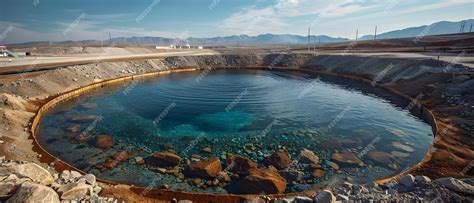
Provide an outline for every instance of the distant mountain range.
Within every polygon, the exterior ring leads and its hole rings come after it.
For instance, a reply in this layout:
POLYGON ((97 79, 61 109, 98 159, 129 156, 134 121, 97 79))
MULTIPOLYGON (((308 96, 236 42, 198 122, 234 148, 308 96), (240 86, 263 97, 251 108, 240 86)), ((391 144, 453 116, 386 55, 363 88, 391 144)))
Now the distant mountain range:
MULTIPOLYGON (((425 25, 417 27, 413 27, 382 33, 377 35, 377 39, 399 38, 410 37, 415 37, 431 35, 451 34, 455 33, 459 33, 461 30, 461 25, 463 21, 454 22, 444 21, 440 21, 429 25, 425 25)), ((471 31, 471 25, 474 25, 474 19, 470 19, 468 20, 464 20, 464 30, 461 32, 467 32, 474 31, 474 26, 471 31)), ((369 40, 374 38, 374 35, 367 35, 358 39, 362 40, 369 40)))
MULTIPOLYGON (((235 35, 222 37, 202 38, 196 38, 190 37, 186 39, 182 39, 159 37, 124 37, 112 38, 112 42, 117 45, 158 45, 162 46, 177 45, 184 45, 188 44, 193 45, 211 46, 216 45, 246 45, 269 44, 278 44, 282 45, 287 44, 307 44, 308 40, 307 36, 294 35, 288 34, 262 34, 257 36, 239 35, 235 35)), ((400 38, 407 37, 459 33, 460 31, 461 25, 464 21, 464 28, 463 32, 469 32, 471 28, 472 30, 471 25, 474 24, 474 19, 467 20, 456 22, 443 21, 434 23, 430 25, 425 25, 417 27, 414 27, 382 33, 377 35, 377 39, 400 38)), ((316 36, 312 35, 311 38, 312 43, 320 43, 322 44, 329 43, 346 42, 351 40, 347 38, 334 37, 323 35, 316 36)), ((110 44, 109 40, 100 41, 98 40, 84 40, 82 41, 69 41, 53 42, 54 45, 85 45, 110 44)), ((39 45, 50 44, 46 41, 41 42, 32 42, 17 44, 15 45, 39 45)), ((358 39, 361 40, 369 40, 375 37, 372 35, 366 35, 358 39)))
MULTIPOLYGON (((262 34, 257 36, 239 35, 235 35, 222 37, 202 38, 194 38, 192 37, 184 39, 157 37, 152 37, 148 36, 144 37, 124 37, 112 38, 112 43, 118 45, 158 45, 162 46, 177 45, 183 46, 187 44, 194 45, 210 46, 211 45, 234 45, 245 44, 249 45, 266 44, 307 44, 308 40, 307 36, 284 34, 280 35, 272 34, 262 34)), ((311 38, 312 43, 328 43, 345 42, 351 40, 347 38, 336 38, 324 35, 316 36, 312 35, 311 38)), ((77 45, 81 44, 85 45, 102 44, 110 44, 109 40, 100 41, 98 40, 85 40, 81 41, 70 41, 52 42, 56 45, 77 45)), ((15 45, 35 45, 50 44, 46 41, 42 41, 40 42, 32 42, 17 44, 15 45)))

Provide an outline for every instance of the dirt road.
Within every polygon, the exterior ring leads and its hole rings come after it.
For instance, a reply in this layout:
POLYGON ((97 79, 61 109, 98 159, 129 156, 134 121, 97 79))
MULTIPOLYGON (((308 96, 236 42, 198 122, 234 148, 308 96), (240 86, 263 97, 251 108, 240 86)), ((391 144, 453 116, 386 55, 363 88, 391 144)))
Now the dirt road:
POLYGON ((218 53, 211 50, 185 50, 179 51, 157 53, 135 54, 123 54, 119 55, 109 54, 80 55, 68 56, 55 56, 47 57, 43 56, 39 57, 31 56, 32 57, 9 58, 0 58, 0 74, 10 74, 40 70, 54 69, 55 68, 70 65, 88 64, 92 63, 121 61, 147 59, 156 59, 171 56, 186 56, 209 55, 214 55, 218 53))

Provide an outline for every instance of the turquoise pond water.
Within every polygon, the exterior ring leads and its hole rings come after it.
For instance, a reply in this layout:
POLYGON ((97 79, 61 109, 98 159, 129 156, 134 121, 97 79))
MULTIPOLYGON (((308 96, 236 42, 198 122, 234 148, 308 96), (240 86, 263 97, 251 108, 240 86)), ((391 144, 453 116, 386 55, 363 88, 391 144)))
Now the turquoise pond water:
POLYGON ((341 182, 348 180, 362 183, 391 176, 409 168, 421 160, 432 142, 431 126, 409 113, 405 105, 398 106, 390 102, 398 99, 366 84, 325 77, 318 77, 296 72, 284 72, 256 70, 214 70, 170 74, 149 79, 100 88, 77 98, 63 103, 44 116, 39 127, 39 141, 52 154, 86 172, 92 173, 103 179, 143 186, 159 187, 163 184, 169 184, 172 190, 212 193, 233 193, 232 188, 215 186, 203 187, 192 184, 179 172, 186 167, 187 160, 211 157, 220 157, 224 166, 226 153, 239 154, 254 160, 260 167, 268 167, 262 162, 263 158, 280 149, 285 150, 295 161, 303 148, 311 150, 319 156, 324 177, 313 177, 310 172, 305 172, 304 165, 294 164, 289 170, 302 171, 303 177, 299 180, 287 181, 287 192, 298 191, 321 186, 330 182, 341 182), (135 163, 141 158, 145 158, 155 151, 173 151, 184 159, 176 173, 159 173, 155 168, 135 163), (331 155, 338 152, 347 152, 355 154, 364 162, 364 166, 342 166, 338 171, 330 168, 331 155), (131 158, 108 170, 100 171, 95 166, 122 149, 131 152, 131 158), (94 137, 100 134, 110 135, 116 142, 108 151, 94 147, 94 137), (365 155, 370 151, 381 151, 390 155, 390 162, 379 164, 365 155), (78 141, 75 137, 82 133, 91 134, 91 140, 78 141), (95 115, 87 119, 72 119, 78 115, 95 115), (349 143, 338 147, 333 145, 334 140, 349 143), (211 149, 211 153, 202 151, 207 147, 211 149), (71 130, 74 125, 79 129, 71 130))

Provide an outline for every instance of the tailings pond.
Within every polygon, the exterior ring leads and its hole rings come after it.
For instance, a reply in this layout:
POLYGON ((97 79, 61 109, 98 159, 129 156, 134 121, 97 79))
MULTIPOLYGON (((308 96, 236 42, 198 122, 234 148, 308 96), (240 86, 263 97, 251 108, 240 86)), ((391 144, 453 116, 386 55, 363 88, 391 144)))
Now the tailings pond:
POLYGON ((395 105, 397 98, 385 91, 364 83, 323 76, 314 76, 299 72, 278 71, 217 69, 219 70, 175 73, 113 85, 109 85, 96 89, 60 104, 43 116, 38 131, 38 138, 41 145, 53 155, 88 173, 92 173, 102 179, 146 187, 162 188, 165 183, 167 189, 203 193, 240 193, 232 186, 245 177, 231 174, 226 166, 227 154, 236 154, 251 159, 261 168, 271 168, 264 158, 280 150, 286 152, 293 163, 277 170, 286 180, 286 192, 300 191, 329 184, 335 184, 347 181, 363 183, 392 176, 417 164, 424 156, 433 140, 431 126, 409 112, 409 105, 395 105), (219 158, 223 169, 232 179, 227 181, 210 178, 195 179, 187 176, 186 169, 190 163, 212 157, 219 158), (171 152, 182 158, 179 165, 170 168, 143 161, 154 152, 171 152), (299 154, 302 149, 312 150, 319 159, 317 163, 303 163, 299 154))

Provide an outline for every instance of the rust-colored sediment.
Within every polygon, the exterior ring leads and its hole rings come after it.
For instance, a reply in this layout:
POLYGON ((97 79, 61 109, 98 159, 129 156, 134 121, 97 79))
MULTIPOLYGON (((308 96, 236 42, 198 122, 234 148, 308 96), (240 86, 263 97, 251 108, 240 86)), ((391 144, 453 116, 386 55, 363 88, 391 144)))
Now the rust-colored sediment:
MULTIPOLYGON (((469 135, 459 132, 455 132, 457 128, 451 127, 447 130, 443 131, 439 129, 447 129, 447 123, 438 118, 418 100, 416 100, 393 87, 376 85, 394 94, 407 101, 415 104, 412 111, 415 111, 431 124, 435 140, 434 144, 428 151, 424 159, 412 168, 405 172, 389 178, 377 181, 379 184, 399 178, 401 175, 409 173, 422 175, 426 175, 430 177, 441 177, 447 174, 457 177, 462 176, 460 172, 474 157, 473 151, 469 148, 457 146, 448 140, 461 140, 469 135)), ((143 202, 150 201, 169 201, 173 199, 185 199, 197 202, 242 202, 244 198, 252 197, 252 195, 224 195, 200 194, 177 191, 173 191, 132 186, 128 186, 105 180, 97 179, 103 188, 102 194, 112 196, 129 201, 138 201, 143 202)), ((96 83, 70 91, 66 93, 54 96, 39 108, 32 122, 31 133, 34 145, 33 150, 42 155, 40 161, 44 163, 50 163, 54 162, 55 169, 59 171, 66 170, 74 170, 84 173, 84 172, 52 155, 40 145, 37 139, 37 128, 41 120, 43 114, 63 101, 69 100, 94 89, 108 85, 136 79, 178 72, 193 71, 203 69, 199 67, 191 67, 187 68, 174 69, 117 78, 96 83)), ((254 69, 285 71, 298 71, 313 74, 329 75, 367 83, 371 83, 373 80, 362 77, 334 72, 320 71, 303 68, 298 69, 283 67, 253 66, 243 68, 254 69)), ((314 194, 314 191, 307 191, 299 193, 273 195, 274 197, 298 194, 314 194)), ((222 67, 220 68, 240 68, 242 67, 222 67)))

